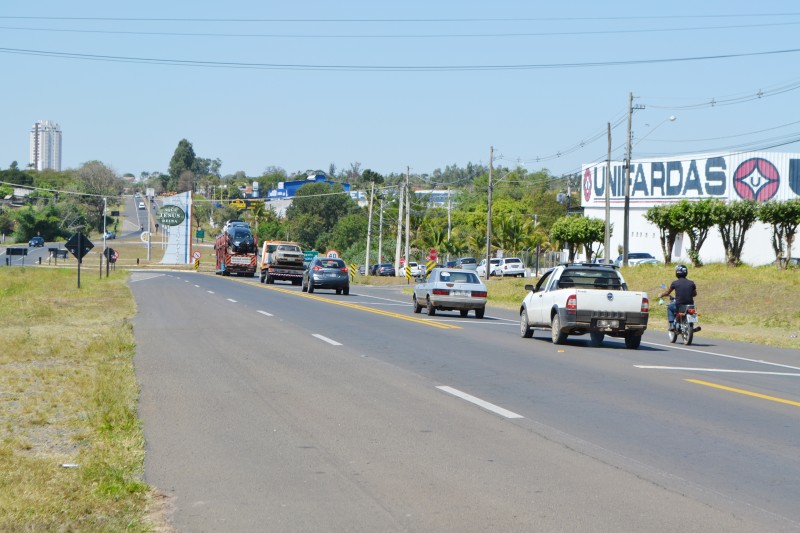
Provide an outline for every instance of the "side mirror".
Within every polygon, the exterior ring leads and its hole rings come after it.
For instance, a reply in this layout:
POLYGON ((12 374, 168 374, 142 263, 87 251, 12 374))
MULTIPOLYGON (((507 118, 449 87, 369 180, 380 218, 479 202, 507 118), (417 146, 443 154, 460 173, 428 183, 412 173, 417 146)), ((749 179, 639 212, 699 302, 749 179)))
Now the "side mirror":
POLYGON ((535 287, 534 285, 530 284, 526 284, 524 287, 525 290, 528 291, 534 291, 535 287))

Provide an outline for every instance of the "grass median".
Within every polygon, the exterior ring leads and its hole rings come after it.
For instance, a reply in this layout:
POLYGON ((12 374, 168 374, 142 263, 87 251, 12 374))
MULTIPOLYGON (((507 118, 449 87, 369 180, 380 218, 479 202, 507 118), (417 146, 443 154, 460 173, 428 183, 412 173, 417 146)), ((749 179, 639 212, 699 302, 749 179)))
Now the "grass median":
POLYGON ((135 314, 135 303, 126 284, 127 272, 115 271, 108 279, 84 274, 79 290, 74 269, 0 268, 0 320, 3 346, 0 357, 0 531, 149 531, 153 529, 146 516, 151 492, 142 480, 144 453, 142 430, 137 414, 138 390, 133 370, 134 339, 129 319, 135 314))

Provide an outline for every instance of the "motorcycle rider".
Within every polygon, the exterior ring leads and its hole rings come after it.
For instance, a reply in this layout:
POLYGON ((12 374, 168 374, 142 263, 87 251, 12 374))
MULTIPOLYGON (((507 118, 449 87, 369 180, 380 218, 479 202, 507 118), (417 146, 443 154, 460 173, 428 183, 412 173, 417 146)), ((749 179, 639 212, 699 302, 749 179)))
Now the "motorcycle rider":
POLYGON ((660 294, 661 298, 668 296, 675 290, 675 296, 673 301, 667 305, 667 316, 669 324, 669 331, 675 331, 675 325, 676 313, 680 306, 694 305, 693 297, 697 295, 697 291, 695 283, 687 278, 688 269, 684 264, 680 264, 675 267, 675 274, 677 279, 672 282, 669 288, 660 294))

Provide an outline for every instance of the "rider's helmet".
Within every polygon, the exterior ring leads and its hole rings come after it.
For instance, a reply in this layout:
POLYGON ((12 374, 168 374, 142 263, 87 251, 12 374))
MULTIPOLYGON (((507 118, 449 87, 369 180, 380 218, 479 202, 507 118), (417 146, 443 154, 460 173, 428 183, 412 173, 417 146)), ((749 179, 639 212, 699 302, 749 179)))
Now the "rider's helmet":
POLYGON ((675 267, 675 273, 676 277, 680 278, 684 278, 688 275, 688 270, 686 266, 682 264, 680 264, 675 267))

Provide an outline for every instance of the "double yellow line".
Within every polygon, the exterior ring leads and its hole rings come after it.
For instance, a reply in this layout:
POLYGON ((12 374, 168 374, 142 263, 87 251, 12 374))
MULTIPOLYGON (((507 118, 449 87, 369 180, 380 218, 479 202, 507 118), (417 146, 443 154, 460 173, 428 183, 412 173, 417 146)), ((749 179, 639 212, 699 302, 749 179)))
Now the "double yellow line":
POLYGON ((440 329, 462 329, 460 326, 443 322, 386 311, 344 301, 340 300, 336 300, 324 297, 282 288, 271 285, 259 285, 260 288, 267 289, 319 301, 366 312, 411 322, 440 329))

